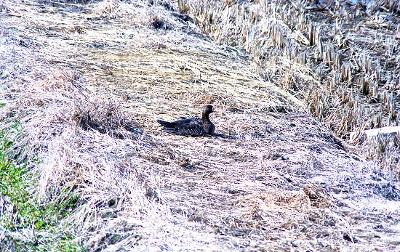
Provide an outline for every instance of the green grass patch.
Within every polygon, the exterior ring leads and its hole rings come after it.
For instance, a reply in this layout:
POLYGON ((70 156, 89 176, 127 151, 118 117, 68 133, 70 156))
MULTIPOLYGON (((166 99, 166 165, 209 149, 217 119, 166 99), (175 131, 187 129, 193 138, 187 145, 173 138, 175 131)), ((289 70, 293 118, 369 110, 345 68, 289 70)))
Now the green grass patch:
POLYGON ((15 131, 19 131, 19 126, 17 125, 6 131, 4 130, 0 131, 0 193, 13 208, 13 212, 5 212, 0 218, 0 226, 8 231, 13 232, 26 228, 34 229, 39 235, 41 230, 55 235, 45 238, 37 237, 35 243, 22 241, 13 241, 16 249, 22 251, 84 251, 73 240, 70 234, 63 233, 57 226, 63 218, 67 217, 72 210, 77 207, 79 197, 70 189, 64 188, 59 195, 58 199, 42 205, 34 194, 32 196, 31 189, 37 184, 37 180, 32 172, 29 171, 26 164, 14 164, 7 155, 12 147, 13 143, 6 135, 10 132, 15 135, 15 131))

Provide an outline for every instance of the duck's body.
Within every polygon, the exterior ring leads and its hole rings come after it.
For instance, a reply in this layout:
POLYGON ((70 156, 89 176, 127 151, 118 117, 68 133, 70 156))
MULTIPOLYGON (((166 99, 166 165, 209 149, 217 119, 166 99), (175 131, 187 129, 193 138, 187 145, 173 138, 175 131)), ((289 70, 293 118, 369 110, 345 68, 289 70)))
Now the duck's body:
POLYGON ((196 136, 213 135, 215 131, 215 126, 210 120, 209 116, 213 111, 213 107, 210 105, 208 105, 203 108, 202 118, 195 117, 191 118, 182 118, 173 122, 169 122, 161 120, 157 120, 158 123, 162 125, 164 130, 178 135, 191 136, 196 136))

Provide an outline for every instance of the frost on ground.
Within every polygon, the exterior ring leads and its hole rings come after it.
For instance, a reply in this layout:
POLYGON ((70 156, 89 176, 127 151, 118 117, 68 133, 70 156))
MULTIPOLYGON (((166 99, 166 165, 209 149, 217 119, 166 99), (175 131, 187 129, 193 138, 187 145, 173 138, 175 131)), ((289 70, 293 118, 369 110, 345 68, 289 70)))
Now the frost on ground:
MULTIPOLYGON (((357 149, 340 142, 326 128, 307 113, 301 101, 270 83, 262 81, 254 71, 255 67, 243 52, 216 44, 198 30, 190 17, 177 13, 175 5, 165 1, 137 1, 131 2, 107 1, 85 4, 50 1, 4 1, 0 6, 2 17, 0 21, 0 43, 1 99, 5 104, 0 113, 3 127, 18 119, 22 126, 22 135, 16 144, 16 159, 29 160, 32 172, 39 174, 39 183, 31 192, 44 202, 55 199, 63 187, 73 188, 80 195, 80 205, 59 225, 73 231, 75 239, 90 251, 171 250, 301 250, 398 250, 400 246, 399 185, 372 163, 355 154, 357 149), (155 120, 161 117, 167 119, 200 113, 202 105, 212 103, 217 111, 211 116, 221 137, 191 138, 171 135, 161 132, 155 120)), ((20 236, 0 228, 0 239, 8 244, 11 239, 33 239, 34 232, 20 236)))

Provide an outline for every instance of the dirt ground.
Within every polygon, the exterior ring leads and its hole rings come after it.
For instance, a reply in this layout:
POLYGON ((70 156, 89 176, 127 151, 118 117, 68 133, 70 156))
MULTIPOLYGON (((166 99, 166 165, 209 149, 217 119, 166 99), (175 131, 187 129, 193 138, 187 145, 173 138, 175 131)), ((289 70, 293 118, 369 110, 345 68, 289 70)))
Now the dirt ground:
MULTIPOLYGON (((6 104, 1 113, 4 126, 10 117, 20 119, 25 137, 21 143, 26 144, 28 158, 40 157, 43 162, 31 169, 40 174, 41 184, 32 192, 41 195, 44 201, 56 193, 59 186, 67 184, 75 186, 82 199, 81 205, 62 223, 88 251, 283 251, 345 251, 349 250, 372 251, 400 251, 400 184, 371 161, 366 161, 354 146, 343 143, 307 112, 301 101, 271 83, 263 81, 256 73, 257 66, 249 60, 244 52, 217 44, 199 30, 190 18, 174 11, 176 5, 161 1, 152 5, 145 1, 126 2, 108 1, 87 4, 61 3, 50 1, 3 1, 0 5, 1 59, 1 99, 6 104), (180 116, 199 115, 202 105, 212 103, 216 111, 211 118, 221 136, 192 138, 172 135, 161 131, 156 122, 157 118, 172 119, 180 116), (85 128, 81 124, 89 113, 100 126, 85 128), (118 239, 108 239, 115 234, 119 234, 118 239)), ((6 239, 10 234, 3 230, 1 238, 6 239)))

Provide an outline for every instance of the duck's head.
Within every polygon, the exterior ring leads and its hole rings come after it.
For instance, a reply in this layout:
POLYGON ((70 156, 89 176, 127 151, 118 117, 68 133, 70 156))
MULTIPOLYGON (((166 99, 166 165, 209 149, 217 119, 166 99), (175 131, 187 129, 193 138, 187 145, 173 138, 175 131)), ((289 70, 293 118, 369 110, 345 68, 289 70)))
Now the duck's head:
POLYGON ((203 107, 203 113, 205 114, 209 114, 213 112, 214 112, 213 107, 212 105, 207 105, 203 107))

